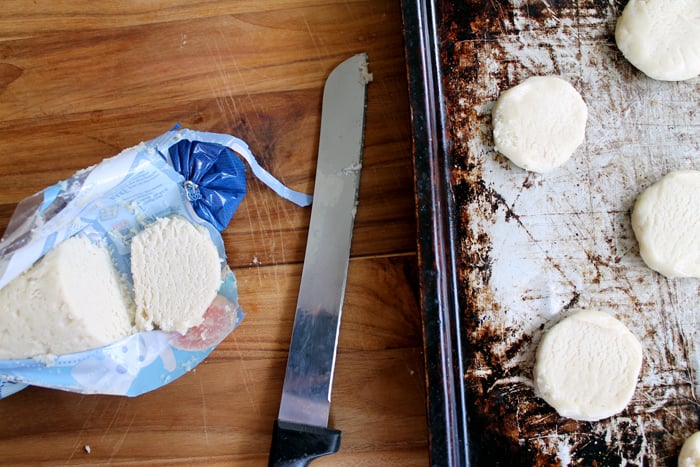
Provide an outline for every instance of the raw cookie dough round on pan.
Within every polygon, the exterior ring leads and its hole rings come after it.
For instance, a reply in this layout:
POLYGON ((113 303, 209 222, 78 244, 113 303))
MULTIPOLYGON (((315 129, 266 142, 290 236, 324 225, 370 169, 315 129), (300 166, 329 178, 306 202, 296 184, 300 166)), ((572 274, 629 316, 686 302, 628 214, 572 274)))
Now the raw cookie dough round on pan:
POLYGON ((665 81, 680 81, 690 79, 700 74, 700 0, 630 0, 625 7, 616 24, 615 37, 618 48, 630 63, 653 79, 665 81))
POLYGON ((562 416, 582 421, 596 421, 619 413, 627 406, 634 392, 642 361, 642 346, 625 325, 605 312, 588 310, 581 310, 559 322, 544 335, 537 349, 534 371, 535 386, 538 394, 562 416))
POLYGON ((678 459, 678 467, 695 467, 700 466, 700 431, 694 433, 689 437, 687 438, 682 446, 678 459))
POLYGON ((508 158, 516 165, 527 170, 540 173, 545 173, 564 164, 584 140, 588 113, 586 104, 576 89, 566 81, 555 76, 536 76, 527 79, 521 83, 507 90, 500 95, 492 111, 493 133, 496 150, 508 158))
POLYGON ((668 277, 693 277, 700 278, 700 171, 692 170, 679 170, 667 174, 639 195, 632 210, 632 227, 638 242, 641 256, 645 263, 651 268, 668 277))

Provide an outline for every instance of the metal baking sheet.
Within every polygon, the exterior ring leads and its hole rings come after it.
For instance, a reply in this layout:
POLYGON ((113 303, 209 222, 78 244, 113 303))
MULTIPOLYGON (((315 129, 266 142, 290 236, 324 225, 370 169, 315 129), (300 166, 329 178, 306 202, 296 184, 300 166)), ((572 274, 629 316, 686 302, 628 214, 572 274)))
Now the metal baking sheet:
POLYGON ((429 415, 438 435, 432 445, 433 459, 473 465, 675 465, 682 441, 700 427, 698 396, 700 379, 700 281, 696 279, 668 279, 644 266, 630 224, 630 211, 639 192, 673 169, 700 169, 700 79, 666 83, 649 79, 627 62, 614 43, 614 27, 626 1, 495 0, 452 2, 404 2, 409 73, 414 121, 414 144, 427 132, 439 143, 433 150, 415 150, 420 244, 437 257, 432 261, 421 252, 422 270, 446 265, 450 278, 438 284, 423 281, 423 287, 456 287, 454 301, 444 292, 423 290, 424 299, 434 293, 439 306, 425 309, 427 364, 442 366, 442 391, 428 391, 435 400, 429 415), (558 416, 533 390, 532 373, 535 351, 543 334, 560 319, 581 308, 603 309, 623 321, 644 345, 644 364, 633 400, 623 413, 599 422, 579 422, 558 416), (517 168, 492 148, 491 108, 501 92, 534 75, 557 75, 567 80, 582 94, 589 111, 585 142, 565 166, 542 176, 517 168), (445 183, 442 201, 434 187, 421 182, 421 167, 445 183), (442 340, 430 338, 432 319, 440 320, 442 340), (430 220, 419 209, 425 200, 447 206, 430 209, 430 220), (416 39, 423 53, 412 58, 411 43, 416 39), (436 223, 448 231, 437 239, 436 223), (455 358, 445 360, 446 350, 455 358), (439 412, 448 405, 450 414, 439 412))

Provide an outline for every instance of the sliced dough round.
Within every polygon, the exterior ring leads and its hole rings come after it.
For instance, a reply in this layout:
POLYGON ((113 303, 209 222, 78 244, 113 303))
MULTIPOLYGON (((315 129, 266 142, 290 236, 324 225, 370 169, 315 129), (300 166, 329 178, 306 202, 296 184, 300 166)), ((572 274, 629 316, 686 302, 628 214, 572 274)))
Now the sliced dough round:
POLYGON ((639 244, 641 257, 649 267, 668 277, 700 277, 700 171, 690 170, 682 170, 669 173, 647 189, 637 198, 632 213, 632 227, 639 244))
POLYGON ((499 97, 493 109, 492 116, 495 148, 519 167, 535 172, 544 173, 564 164, 584 140, 587 117, 587 106, 575 88, 565 80, 554 76, 532 77, 502 93, 499 97))
POLYGON ((678 459, 678 467, 695 467, 700 466, 700 430, 687 438, 682 447, 678 459))
POLYGON ((690 79, 700 74, 700 0, 629 0, 617 22, 615 33, 616 44, 628 61, 652 79, 667 81, 678 81, 690 79))
POLYGON ((582 310, 564 319, 546 333, 538 347, 534 372, 535 386, 540 396, 562 416, 585 421, 594 421, 609 417, 620 412, 627 406, 634 392, 642 361, 642 348, 638 340, 621 322, 604 312, 588 310, 582 310))
POLYGON ((189 328, 202 324, 206 311, 216 296, 221 283, 221 263, 217 249, 206 229, 202 227, 197 227, 181 216, 174 216, 159 219, 134 237, 131 243, 131 265, 134 287, 135 302, 137 307, 136 324, 141 329, 148 330, 156 327, 164 331, 176 331, 184 335, 189 328))

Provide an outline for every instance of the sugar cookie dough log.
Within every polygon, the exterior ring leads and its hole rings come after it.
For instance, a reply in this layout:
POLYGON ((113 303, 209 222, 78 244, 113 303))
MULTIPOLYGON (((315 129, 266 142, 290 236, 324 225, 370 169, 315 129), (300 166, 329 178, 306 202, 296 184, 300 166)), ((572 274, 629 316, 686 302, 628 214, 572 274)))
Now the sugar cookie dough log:
POLYGON ((690 170, 679 170, 667 174, 639 195, 634 205, 631 218, 633 230, 638 241, 641 257, 649 267, 668 277, 693 277, 700 278, 700 171, 690 170))
POLYGON ((538 394, 562 416, 585 421, 596 421, 619 413, 627 406, 634 392, 642 361, 642 347, 638 340, 621 322, 604 312, 588 310, 582 310, 564 319, 545 334, 538 347, 534 369, 535 386, 538 394))
POLYGON ((75 236, 66 240, 54 248, 30 268, 0 290, 0 359, 14 359, 58 355, 88 350, 109 344, 132 333, 133 329, 134 307, 106 248, 92 244, 87 238, 75 236))
POLYGON ((499 97, 492 112, 493 136, 496 150, 508 158, 516 165, 530 171, 542 173, 547 172, 564 164, 584 140, 588 111, 585 103, 576 89, 563 79, 553 76, 531 77, 502 93, 499 97))
POLYGON ((616 24, 615 37, 618 48, 630 63, 653 79, 667 81, 680 81, 690 79, 700 74, 700 0, 630 0, 626 5, 616 24))
POLYGON ((136 323, 139 329, 149 330, 155 327, 165 331, 176 331, 184 335, 189 328, 201 324, 206 311, 216 296, 221 284, 221 262, 218 251, 209 234, 205 228, 194 225, 181 216, 174 216, 159 219, 134 237, 131 243, 131 263, 135 300, 137 308, 136 323))

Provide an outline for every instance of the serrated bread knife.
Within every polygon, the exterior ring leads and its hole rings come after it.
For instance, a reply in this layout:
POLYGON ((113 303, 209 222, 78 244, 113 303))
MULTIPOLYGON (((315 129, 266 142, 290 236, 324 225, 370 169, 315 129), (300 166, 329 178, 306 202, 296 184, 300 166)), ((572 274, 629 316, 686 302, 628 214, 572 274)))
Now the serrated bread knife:
POLYGON ((367 84, 371 79, 367 66, 367 55, 362 53, 349 58, 335 68, 328 77, 324 86, 320 137, 312 209, 301 281, 278 417, 275 423, 269 459, 269 466, 303 466, 318 457, 334 453, 339 449, 341 432, 328 427, 331 393, 353 227, 357 204, 363 147, 367 84))

